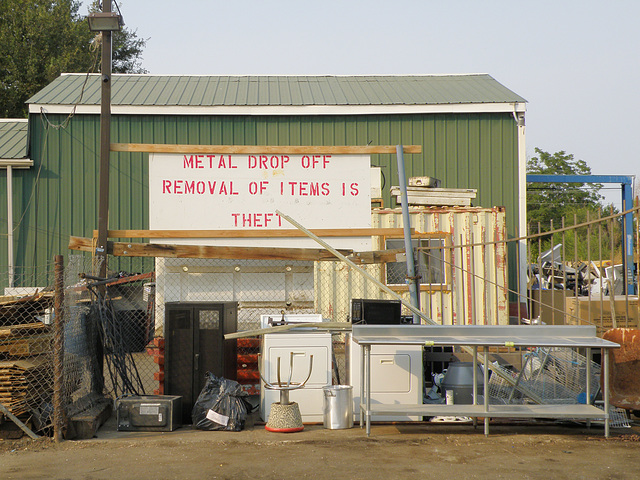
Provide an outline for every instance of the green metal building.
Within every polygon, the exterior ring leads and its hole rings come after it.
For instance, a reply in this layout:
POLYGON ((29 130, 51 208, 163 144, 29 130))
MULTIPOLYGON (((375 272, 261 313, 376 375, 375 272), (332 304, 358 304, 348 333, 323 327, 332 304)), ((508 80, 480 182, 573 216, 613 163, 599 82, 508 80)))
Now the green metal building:
MULTIPOLYGON (((406 176, 429 176, 441 179, 443 188, 477 188, 476 206, 505 206, 509 237, 515 237, 523 230, 525 215, 525 143, 524 126, 525 100, 486 74, 428 76, 193 76, 113 75, 111 143, 140 143, 218 145, 422 145, 422 154, 405 154, 406 176)), ((28 149, 23 157, 32 160, 32 167, 12 172, 13 258, 8 259, 7 197, 0 197, 0 264, 26 270, 49 264, 55 254, 67 254, 69 235, 89 237, 97 227, 100 102, 100 75, 63 74, 29 100, 28 149)), ((148 229, 148 178, 147 153, 111 153, 109 229, 148 229)), ((380 166, 384 177, 383 195, 385 206, 393 206, 388 187, 399 184, 395 155, 372 155, 372 165, 380 166)))

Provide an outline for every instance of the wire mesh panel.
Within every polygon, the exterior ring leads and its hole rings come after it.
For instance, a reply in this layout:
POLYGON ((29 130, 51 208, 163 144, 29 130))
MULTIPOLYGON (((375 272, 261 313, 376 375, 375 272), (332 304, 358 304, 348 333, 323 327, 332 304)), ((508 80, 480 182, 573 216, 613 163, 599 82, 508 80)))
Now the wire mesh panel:
POLYGON ((73 406, 79 403, 78 408, 87 407, 81 403, 92 395, 106 395, 115 398, 123 395, 153 393, 157 380, 153 378, 157 368, 153 356, 148 354, 147 346, 153 339, 153 306, 147 286, 154 280, 154 273, 112 271, 108 269, 106 278, 100 278, 95 273, 100 271, 98 261, 86 256, 70 256, 66 270, 66 311, 64 356, 65 360, 64 371, 65 392, 68 405, 73 406))
MULTIPOLYGON (((0 403, 10 412, 35 431, 41 433, 47 433, 51 430, 53 406, 53 326, 54 318, 53 263, 38 270, 46 274, 37 274, 21 269, 20 274, 11 276, 11 284, 20 286, 4 288, 4 295, 0 296, 0 403)), ((10 278, 4 269, 4 278, 10 278)))
MULTIPOLYGON (((515 381, 511 383, 497 375, 491 375, 488 387, 489 391, 490 403, 503 404, 515 404, 530 403, 534 401, 523 392, 532 393, 536 396, 536 400, 544 404, 570 404, 587 403, 586 393, 587 377, 587 358, 575 349, 565 348, 535 348, 523 353, 523 362, 522 369, 517 372, 505 366, 496 365, 492 368, 499 369, 515 381)), ((592 401, 599 391, 600 365, 590 359, 590 369, 591 373, 590 380, 592 401)))

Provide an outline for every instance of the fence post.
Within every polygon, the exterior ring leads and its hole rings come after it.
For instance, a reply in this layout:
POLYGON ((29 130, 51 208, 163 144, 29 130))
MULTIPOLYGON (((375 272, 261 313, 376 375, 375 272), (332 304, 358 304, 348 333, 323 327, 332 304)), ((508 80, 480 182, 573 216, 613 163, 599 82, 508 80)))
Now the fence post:
POLYGON ((54 283, 54 308, 55 312, 54 321, 54 340, 53 351, 54 355, 53 362, 54 379, 53 380, 53 415, 54 437, 54 442, 61 442, 63 438, 64 416, 64 411, 62 397, 63 364, 64 354, 64 257, 61 255, 56 255, 54 259, 54 272, 55 276, 54 283))

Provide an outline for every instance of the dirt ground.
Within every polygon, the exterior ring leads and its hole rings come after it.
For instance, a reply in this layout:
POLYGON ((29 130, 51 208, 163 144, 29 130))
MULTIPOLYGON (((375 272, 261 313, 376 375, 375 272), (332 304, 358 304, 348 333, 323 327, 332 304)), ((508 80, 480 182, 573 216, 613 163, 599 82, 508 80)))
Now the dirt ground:
POLYGON ((207 432, 185 427, 167 433, 117 432, 113 417, 101 428, 94 439, 54 443, 49 439, 35 441, 27 439, 0 441, 0 479, 238 479, 406 479, 413 478, 436 479, 469 478, 566 479, 640 479, 640 423, 634 423, 631 428, 612 429, 610 438, 605 440, 602 426, 587 428, 583 425, 548 422, 492 423, 489 436, 485 437, 481 426, 424 422, 407 424, 373 424, 370 438, 360 428, 328 430, 319 425, 307 425, 303 432, 286 434, 267 432, 261 424, 249 426, 241 432, 207 432))

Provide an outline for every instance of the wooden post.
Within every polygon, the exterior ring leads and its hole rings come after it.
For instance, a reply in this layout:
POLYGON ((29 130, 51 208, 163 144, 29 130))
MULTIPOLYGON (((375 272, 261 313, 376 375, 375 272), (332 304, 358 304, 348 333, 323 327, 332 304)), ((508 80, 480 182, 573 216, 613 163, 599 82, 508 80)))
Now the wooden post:
POLYGON ((53 413, 54 441, 58 443, 62 441, 63 437, 63 429, 65 422, 62 388, 63 374, 64 344, 64 259, 62 255, 56 255, 54 262, 55 281, 54 290, 54 332, 53 355, 53 369, 54 373, 53 384, 53 413))

